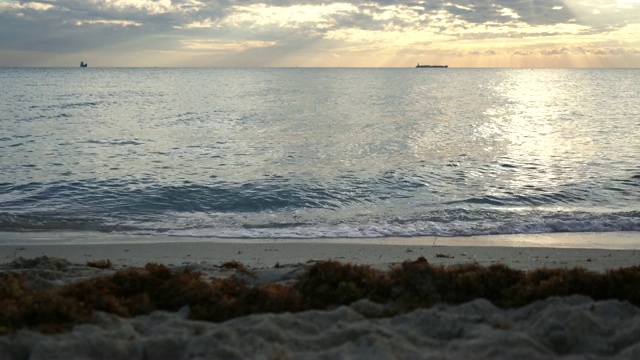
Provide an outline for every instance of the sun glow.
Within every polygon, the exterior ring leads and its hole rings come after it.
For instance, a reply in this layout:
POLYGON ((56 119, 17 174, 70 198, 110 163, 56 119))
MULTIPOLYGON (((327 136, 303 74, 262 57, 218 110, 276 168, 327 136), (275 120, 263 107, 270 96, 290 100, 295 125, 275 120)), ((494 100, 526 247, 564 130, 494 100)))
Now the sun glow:
POLYGON ((193 40, 189 39, 183 41, 185 48, 189 49, 198 50, 216 51, 221 52, 239 52, 254 48, 261 48, 278 45, 275 41, 244 41, 240 42, 232 41, 234 42, 218 40, 193 40))
MULTIPOLYGON (((208 50, 213 54, 204 62, 192 62, 192 66, 413 66, 417 63, 445 63, 453 67, 591 67, 595 66, 640 67, 640 1, 622 0, 566 0, 561 2, 543 3, 532 0, 489 5, 471 0, 462 4, 450 2, 437 3, 420 1, 409 4, 371 2, 357 3, 344 2, 320 4, 310 3, 280 2, 278 6, 259 2, 246 3, 206 2, 199 0, 103 0, 67 6, 65 2, 17 2, 0 0, 0 20, 11 18, 13 22, 1 21, 6 24, 25 24, 20 33, 21 40, 27 31, 32 32, 31 41, 17 41, 13 35, 0 40, 1 59, 14 59, 31 44, 51 44, 51 48, 83 49, 85 53, 95 50, 91 44, 109 44, 110 51, 132 42, 154 55, 134 58, 130 47, 120 55, 131 65, 142 65, 141 60, 153 59, 147 66, 158 66, 165 63, 157 54, 171 54, 171 62, 181 54, 186 62, 208 50), (74 25, 86 40, 90 35, 97 38, 82 43, 53 45, 53 41, 66 42, 75 35, 53 36, 51 29, 59 29, 61 25, 74 25), (117 27, 121 38, 106 38, 104 29, 117 27), (33 25, 47 24, 41 28, 33 25)), ((4 32, 13 33, 14 25, 5 25, 4 32)), ((101 56, 107 61, 117 58, 101 56)), ((103 66, 118 66, 114 62, 103 66)))
POLYGON ((249 27, 258 27, 268 25, 272 25, 284 27, 294 27, 304 24, 312 24, 318 28, 327 27, 331 22, 328 17, 328 15, 347 12, 352 12, 356 10, 356 6, 346 3, 336 3, 328 5, 321 5, 317 6, 311 5, 275 6, 268 6, 264 4, 258 4, 247 6, 236 6, 231 14, 219 24, 226 25, 249 27))

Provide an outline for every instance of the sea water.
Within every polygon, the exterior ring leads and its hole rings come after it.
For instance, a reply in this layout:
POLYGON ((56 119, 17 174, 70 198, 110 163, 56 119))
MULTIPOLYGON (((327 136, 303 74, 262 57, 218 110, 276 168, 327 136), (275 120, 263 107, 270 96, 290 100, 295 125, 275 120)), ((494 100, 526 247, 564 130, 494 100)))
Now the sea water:
POLYGON ((0 240, 3 233, 77 231, 126 234, 175 236, 178 241, 202 237, 239 238, 364 238, 572 232, 640 231, 640 69, 489 69, 167 68, 1 68, 0 73, 0 240))

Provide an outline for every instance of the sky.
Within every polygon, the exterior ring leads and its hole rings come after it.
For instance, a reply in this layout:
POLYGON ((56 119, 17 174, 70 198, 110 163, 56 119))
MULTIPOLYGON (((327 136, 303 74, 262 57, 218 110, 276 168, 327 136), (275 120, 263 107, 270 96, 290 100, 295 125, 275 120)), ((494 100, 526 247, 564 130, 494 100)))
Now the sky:
POLYGON ((356 0, 314 1, 306 0, 0 0, 0 66, 78 66, 81 60, 94 67, 411 67, 418 63, 464 67, 640 67, 640 0, 445 0, 421 1, 387 0, 360 1, 356 0))

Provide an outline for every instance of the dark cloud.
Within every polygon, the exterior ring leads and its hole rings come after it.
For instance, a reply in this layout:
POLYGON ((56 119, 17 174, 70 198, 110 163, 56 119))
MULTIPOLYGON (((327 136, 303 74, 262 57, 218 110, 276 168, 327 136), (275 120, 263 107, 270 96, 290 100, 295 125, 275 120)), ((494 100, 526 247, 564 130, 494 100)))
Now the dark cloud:
POLYGON ((120 25, 100 22, 91 24, 92 21, 135 21, 129 18, 102 17, 86 16, 81 20, 76 17, 69 17, 61 11, 37 11, 29 10, 24 12, 24 16, 16 16, 10 13, 0 13, 0 31, 3 35, 0 39, 0 48, 16 50, 32 50, 48 52, 73 52, 91 49, 97 49, 117 44, 126 44, 141 37, 155 37, 162 34, 162 30, 155 26, 138 26, 131 24, 120 25))
POLYGON ((215 6, 200 7, 195 11, 187 11, 192 6, 186 1, 173 1, 187 10, 172 12, 153 12, 148 9, 131 7, 118 8, 106 6, 101 2, 61 0, 59 1, 25 1, 21 3, 34 3, 54 6, 45 10, 26 7, 19 9, 10 8, 0 12, 0 31, 3 35, 0 39, 0 48, 16 50, 32 50, 50 52, 73 52, 96 49, 116 45, 126 46, 134 43, 138 46, 157 49, 167 47, 161 45, 167 40, 155 41, 164 35, 177 34, 176 28, 190 22, 223 17, 225 13, 215 6), (145 37, 145 42, 136 41, 145 37))

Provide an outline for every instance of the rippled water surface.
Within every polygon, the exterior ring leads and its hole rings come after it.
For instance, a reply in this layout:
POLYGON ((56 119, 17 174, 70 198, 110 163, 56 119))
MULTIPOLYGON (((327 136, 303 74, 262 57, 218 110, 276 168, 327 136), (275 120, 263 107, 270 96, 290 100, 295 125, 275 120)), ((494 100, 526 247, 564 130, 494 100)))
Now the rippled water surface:
POLYGON ((0 77, 0 231, 35 231, 78 230, 185 236, 293 238, 330 237, 437 236, 578 231, 639 231, 640 227, 640 70, 420 69, 71 69, 3 68, 0 77))

